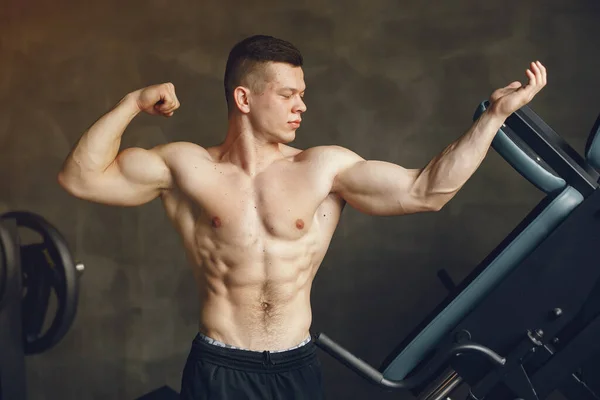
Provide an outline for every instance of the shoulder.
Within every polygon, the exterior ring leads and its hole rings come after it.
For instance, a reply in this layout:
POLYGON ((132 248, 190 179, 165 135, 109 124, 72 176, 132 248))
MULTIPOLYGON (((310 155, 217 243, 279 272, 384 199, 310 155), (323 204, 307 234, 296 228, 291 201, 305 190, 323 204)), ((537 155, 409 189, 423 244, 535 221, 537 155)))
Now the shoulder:
POLYGON ((322 165, 328 166, 335 170, 343 169, 364 160, 359 154, 347 148, 337 145, 326 145, 322 146, 318 146, 307 149, 297 154, 295 157, 297 161, 303 161, 316 162, 322 165))
POLYGON ((194 143, 188 142, 172 142, 160 145, 153 148, 152 151, 159 155, 168 162, 173 162, 179 160, 189 160, 190 158, 197 159, 203 159, 210 160, 211 157, 207 149, 194 143))

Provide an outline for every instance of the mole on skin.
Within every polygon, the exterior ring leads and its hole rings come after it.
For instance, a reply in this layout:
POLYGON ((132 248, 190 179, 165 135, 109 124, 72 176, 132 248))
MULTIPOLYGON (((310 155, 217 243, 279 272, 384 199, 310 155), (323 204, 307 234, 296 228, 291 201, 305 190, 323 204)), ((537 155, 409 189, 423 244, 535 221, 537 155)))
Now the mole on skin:
POLYGON ((212 226, 215 228, 219 228, 221 225, 221 221, 219 217, 214 217, 212 220, 212 226))
POLYGON ((298 219, 297 221, 296 219, 296 227, 301 230, 302 229, 304 228, 304 223, 302 219, 298 219))

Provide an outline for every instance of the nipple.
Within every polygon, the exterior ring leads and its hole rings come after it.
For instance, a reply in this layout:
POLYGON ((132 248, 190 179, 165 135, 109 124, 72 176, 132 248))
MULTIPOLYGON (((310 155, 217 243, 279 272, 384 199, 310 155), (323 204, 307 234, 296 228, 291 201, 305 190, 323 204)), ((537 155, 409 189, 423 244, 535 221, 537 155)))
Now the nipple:
POLYGON ((214 217, 212 220, 212 225, 214 228, 218 228, 222 225, 221 221, 219 217, 214 217))
POLYGON ((304 227, 304 221, 301 219, 297 219, 296 221, 296 225, 297 229, 302 230, 304 227))

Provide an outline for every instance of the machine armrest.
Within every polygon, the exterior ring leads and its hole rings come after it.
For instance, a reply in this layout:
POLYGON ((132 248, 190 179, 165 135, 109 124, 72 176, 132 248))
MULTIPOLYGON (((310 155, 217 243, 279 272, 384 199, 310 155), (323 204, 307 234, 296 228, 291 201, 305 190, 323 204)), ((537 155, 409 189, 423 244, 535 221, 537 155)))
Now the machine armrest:
MULTIPOLYGON (((567 185, 573 187, 585 196, 591 194, 597 187, 598 173, 562 138, 549 126, 528 106, 524 106, 509 116, 502 127, 498 132, 492 144, 493 148, 522 175, 542 191, 549 194, 562 189, 567 185)), ((489 101, 483 101, 477 108, 473 119, 477 119, 489 106, 489 101)))
MULTIPOLYGON (((565 187, 566 183, 555 171, 528 146, 510 126, 503 124, 502 128, 498 131, 492 143, 492 147, 517 171, 530 182, 540 190, 548 194, 554 193, 561 190, 565 187)), ((475 121, 484 113, 487 108, 487 103, 485 102, 479 105, 474 116, 475 121)))

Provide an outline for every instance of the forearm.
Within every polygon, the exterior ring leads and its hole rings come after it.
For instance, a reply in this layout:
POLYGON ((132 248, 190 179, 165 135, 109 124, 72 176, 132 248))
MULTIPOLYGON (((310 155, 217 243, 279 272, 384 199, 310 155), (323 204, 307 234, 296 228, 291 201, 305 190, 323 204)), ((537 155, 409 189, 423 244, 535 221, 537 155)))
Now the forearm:
POLYGON ((127 95, 108 112, 100 118, 90 127, 83 134, 66 159, 60 174, 62 178, 72 178, 91 173, 100 173, 106 170, 118 155, 122 135, 129 124, 140 111, 133 92, 127 95))
POLYGON ((425 196, 434 204, 434 208, 439 208, 449 201, 460 189, 474 173, 483 161, 497 132, 507 118, 488 108, 463 136, 447 147, 424 168, 417 179, 417 186, 423 190, 425 196))

